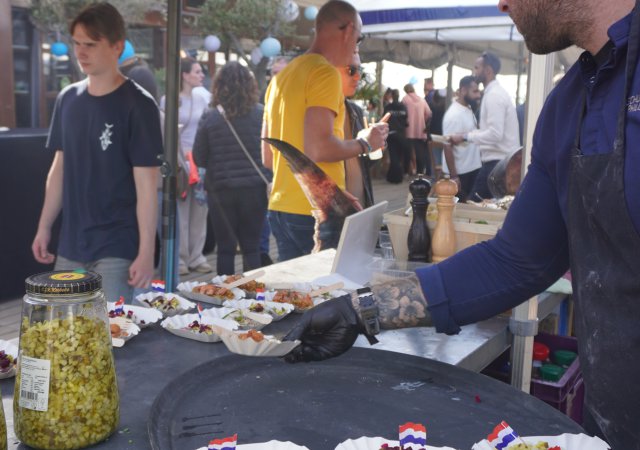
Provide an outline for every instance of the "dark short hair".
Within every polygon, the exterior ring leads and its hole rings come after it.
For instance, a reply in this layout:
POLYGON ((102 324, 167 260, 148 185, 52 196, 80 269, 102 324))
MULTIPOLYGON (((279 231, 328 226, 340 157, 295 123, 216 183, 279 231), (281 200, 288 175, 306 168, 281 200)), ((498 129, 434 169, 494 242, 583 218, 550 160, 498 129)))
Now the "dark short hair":
POLYGON ((103 38, 107 39, 111 44, 124 40, 126 35, 124 19, 115 7, 109 3, 105 2, 101 2, 88 5, 80 11, 70 24, 69 31, 72 36, 77 25, 82 25, 85 29, 90 38, 97 41, 103 38))
POLYGON ((397 89, 393 89, 391 92, 392 97, 393 101, 393 102, 397 103, 399 100, 399 90, 397 89))
POLYGON ((433 83, 434 81, 432 77, 427 77, 429 78, 425 78, 424 81, 426 82, 433 83))
POLYGON ((484 64, 490 66, 495 74, 499 73, 501 66, 501 62, 498 56, 493 53, 489 52, 483 52, 481 55, 484 64))
POLYGON ((213 96, 212 106, 222 105, 226 114, 230 119, 236 117, 243 116, 251 111, 258 101, 258 90, 256 81, 251 72, 246 67, 235 61, 231 61, 218 70, 214 79, 212 91, 213 96))
POLYGON ((182 89, 182 85, 183 81, 182 78, 182 74, 186 74, 190 73, 194 65, 199 63, 195 58, 189 57, 185 57, 180 60, 180 89, 182 89))
POLYGON ((471 83, 477 82, 476 77, 471 75, 469 75, 462 78, 459 83, 459 88, 466 88, 470 87, 471 83))
POLYGON ((354 19, 357 14, 357 10, 348 2, 341 0, 330 0, 321 7, 315 19, 315 25, 316 29, 320 28, 324 25, 331 23, 338 23, 348 19, 350 20, 354 19))

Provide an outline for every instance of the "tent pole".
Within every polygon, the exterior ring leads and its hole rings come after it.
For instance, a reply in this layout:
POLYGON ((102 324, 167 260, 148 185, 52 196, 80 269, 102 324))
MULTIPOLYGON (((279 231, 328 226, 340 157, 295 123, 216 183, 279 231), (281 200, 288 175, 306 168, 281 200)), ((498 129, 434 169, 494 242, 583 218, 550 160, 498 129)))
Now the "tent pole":
MULTIPOLYGON (((551 89, 555 59, 555 54, 541 55, 530 54, 529 62, 527 98, 525 112, 524 145, 522 161, 522 178, 530 162, 530 150, 532 146, 532 136, 535 125, 545 100, 551 89)), ((525 333, 519 336, 511 325, 510 327, 514 335, 512 349, 512 367, 511 384, 518 389, 528 393, 530 389, 533 340, 534 336, 525 333)), ((525 324, 538 321, 538 301, 536 296, 513 309, 511 321, 516 324, 525 324)))
POLYGON ((455 62, 455 48, 453 44, 449 44, 447 47, 448 60, 447 73, 446 108, 448 108, 452 103, 454 87, 453 86, 453 69, 455 62))
POLYGON ((163 164, 162 211, 162 240, 161 275, 165 282, 165 292, 173 292, 177 283, 175 275, 175 270, 177 255, 176 222, 177 153, 178 149, 178 125, 179 73, 182 0, 168 0, 167 32, 167 57, 166 80, 165 132, 163 164))

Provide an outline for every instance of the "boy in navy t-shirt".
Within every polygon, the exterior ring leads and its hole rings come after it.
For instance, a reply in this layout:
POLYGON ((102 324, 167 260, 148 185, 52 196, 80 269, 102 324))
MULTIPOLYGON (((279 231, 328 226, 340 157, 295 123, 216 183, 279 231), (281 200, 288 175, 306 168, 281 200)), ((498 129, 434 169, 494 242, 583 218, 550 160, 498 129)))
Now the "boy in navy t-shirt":
POLYGON ((154 99, 118 71, 118 59, 123 49, 125 34, 124 22, 118 11, 109 3, 96 3, 82 10, 70 25, 76 58, 87 78, 64 89, 57 98, 46 148, 56 152, 48 177, 44 203, 36 235, 32 247, 35 259, 49 265, 56 257, 48 251, 52 223, 63 210, 62 226, 55 269, 83 268, 101 273, 106 299, 115 302, 121 295, 130 300, 134 287, 143 288, 149 285, 154 273, 153 260, 157 209, 156 192, 162 146, 159 111, 154 99))

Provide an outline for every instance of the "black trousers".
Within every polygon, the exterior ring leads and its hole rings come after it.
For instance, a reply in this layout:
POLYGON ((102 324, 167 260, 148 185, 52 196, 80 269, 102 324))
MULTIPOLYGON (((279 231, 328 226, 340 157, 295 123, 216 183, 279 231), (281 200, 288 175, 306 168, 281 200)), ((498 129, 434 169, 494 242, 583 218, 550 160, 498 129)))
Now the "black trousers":
POLYGON ((481 167, 476 177, 475 182, 469 195, 469 200, 475 201, 479 201, 483 199, 489 199, 493 198, 493 197, 488 187, 487 181, 490 174, 493 169, 498 163, 501 160, 494 160, 492 161, 483 162, 481 167))
POLYGON ((243 258, 243 270, 246 271, 261 267, 260 248, 261 231, 264 223, 267 207, 266 186, 261 186, 254 188, 232 189, 220 191, 208 192, 209 212, 211 216, 218 248, 217 257, 217 273, 229 275, 235 273, 235 256, 237 247, 239 244, 243 258))
POLYGON ((470 192, 471 192, 477 176, 480 170, 481 169, 477 169, 470 172, 463 174, 458 175, 460 180, 461 188, 457 195, 460 202, 465 202, 469 196, 470 192))
MULTIPOLYGON (((431 166, 430 157, 428 149, 428 143, 426 139, 408 139, 409 144, 411 147, 413 152, 415 152, 416 162, 416 173, 420 174, 424 174, 428 176, 432 176, 431 170, 431 166)), ((407 163, 405 160, 405 169, 407 169, 407 163)))
POLYGON ((386 177, 387 181, 391 183, 401 183, 405 172, 405 160, 410 160, 408 144, 406 138, 395 133, 388 136, 387 142, 387 146, 389 157, 389 165, 386 177))

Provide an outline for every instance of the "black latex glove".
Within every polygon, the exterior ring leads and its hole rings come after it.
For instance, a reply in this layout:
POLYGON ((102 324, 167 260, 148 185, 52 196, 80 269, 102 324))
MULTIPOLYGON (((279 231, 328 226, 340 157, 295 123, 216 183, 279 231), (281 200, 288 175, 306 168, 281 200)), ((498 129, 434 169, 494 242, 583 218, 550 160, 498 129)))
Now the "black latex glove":
POLYGON ((296 326, 285 336, 283 340, 301 340, 301 344, 283 358, 288 362, 300 362, 319 361, 338 356, 350 349, 360 333, 364 331, 364 327, 360 323, 359 317, 352 305, 351 295, 347 294, 343 296, 327 301, 305 312, 296 326))

